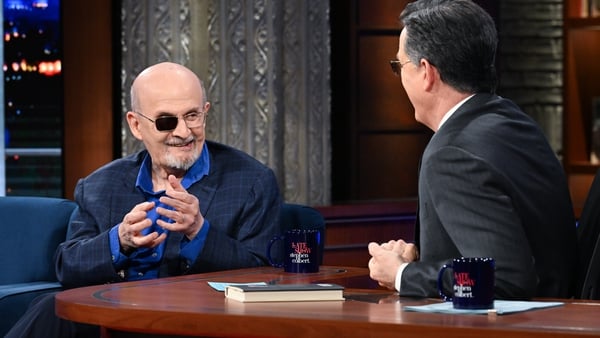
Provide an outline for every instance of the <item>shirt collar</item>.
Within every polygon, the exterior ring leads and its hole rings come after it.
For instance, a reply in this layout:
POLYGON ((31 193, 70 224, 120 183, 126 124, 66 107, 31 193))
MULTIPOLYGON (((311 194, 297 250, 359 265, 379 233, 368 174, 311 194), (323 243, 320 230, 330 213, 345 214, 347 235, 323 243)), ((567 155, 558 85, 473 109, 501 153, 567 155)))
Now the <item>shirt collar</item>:
MULTIPOLYGON (((208 175, 210 170, 210 156, 207 145, 205 142, 199 158, 185 174, 181 181, 182 186, 187 189, 193 184, 201 180, 203 177, 208 175)), ((138 173, 136 181, 136 188, 140 189, 143 192, 151 194, 160 193, 153 191, 152 176, 152 163, 150 155, 146 154, 138 173)))
POLYGON ((451 108, 442 118, 439 124, 438 129, 439 130, 442 126, 456 111, 461 106, 467 101, 475 95, 476 94, 472 94, 461 101, 451 108))

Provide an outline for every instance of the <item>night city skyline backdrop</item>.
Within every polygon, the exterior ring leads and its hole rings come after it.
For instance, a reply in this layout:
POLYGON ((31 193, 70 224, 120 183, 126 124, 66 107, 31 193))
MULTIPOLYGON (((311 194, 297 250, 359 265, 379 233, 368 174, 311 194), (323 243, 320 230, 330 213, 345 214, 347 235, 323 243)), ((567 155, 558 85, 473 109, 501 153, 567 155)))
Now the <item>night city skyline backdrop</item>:
POLYGON ((60 198, 63 194, 63 108, 62 49, 60 17, 60 0, 3 0, 3 46, 4 58, 3 62, 4 86, 4 126, 5 168, 5 195, 53 196, 60 198))

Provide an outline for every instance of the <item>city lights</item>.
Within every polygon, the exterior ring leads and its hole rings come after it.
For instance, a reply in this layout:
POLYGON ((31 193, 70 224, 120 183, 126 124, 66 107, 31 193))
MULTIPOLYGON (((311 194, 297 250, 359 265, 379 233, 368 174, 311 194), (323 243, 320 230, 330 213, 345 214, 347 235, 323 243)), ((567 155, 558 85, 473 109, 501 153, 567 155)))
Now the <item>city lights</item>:
POLYGON ((4 58, 3 62, 4 84, 4 159, 2 163, 5 179, 5 195, 59 196, 63 195, 62 186, 63 166, 62 161, 63 127, 63 96, 60 9, 60 0, 3 0, 4 44, 4 58))

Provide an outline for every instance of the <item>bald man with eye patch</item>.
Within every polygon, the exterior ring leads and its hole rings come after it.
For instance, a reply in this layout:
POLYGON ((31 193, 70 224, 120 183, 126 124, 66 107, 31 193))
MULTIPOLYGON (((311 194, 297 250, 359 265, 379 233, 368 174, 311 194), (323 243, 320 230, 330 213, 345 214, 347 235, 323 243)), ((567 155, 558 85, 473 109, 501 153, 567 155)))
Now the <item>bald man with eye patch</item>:
MULTIPOLYGON (((137 76, 131 87, 131 107, 126 116, 130 132, 144 144, 144 150, 109 163, 79 181, 75 189, 75 200, 79 207, 70 226, 68 239, 58 247, 55 257, 57 279, 67 288, 98 284, 138 280, 267 265, 266 247, 270 239, 280 232, 278 221, 281 202, 280 191, 273 171, 247 154, 225 145, 206 140, 205 128, 210 107, 202 81, 189 69, 179 64, 165 62, 148 67, 137 76)), ((54 294, 35 300, 30 309, 11 330, 6 337, 99 337, 99 327, 69 322, 54 316, 54 294)))

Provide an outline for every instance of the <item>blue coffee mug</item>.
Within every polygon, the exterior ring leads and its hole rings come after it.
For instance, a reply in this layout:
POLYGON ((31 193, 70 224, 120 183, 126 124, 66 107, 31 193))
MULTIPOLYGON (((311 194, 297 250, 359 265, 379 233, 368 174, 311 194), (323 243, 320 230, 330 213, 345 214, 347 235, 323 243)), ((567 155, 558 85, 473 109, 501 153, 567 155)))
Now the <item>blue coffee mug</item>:
POLYGON ((447 301, 452 301, 454 309, 490 309, 494 307, 495 264, 494 258, 484 257, 461 257, 453 259, 452 263, 443 265, 438 274, 438 291, 440 296, 447 301), (443 276, 446 269, 451 269, 453 274, 452 282, 453 292, 451 296, 446 294, 443 288, 443 276))
POLYGON ((267 257, 271 265, 275 267, 283 267, 285 272, 304 273, 319 272, 320 243, 321 239, 319 230, 314 229, 293 229, 288 231, 283 235, 274 236, 270 241, 267 247, 267 257), (274 244, 279 241, 283 241, 283 248, 274 259, 271 252, 274 244))

